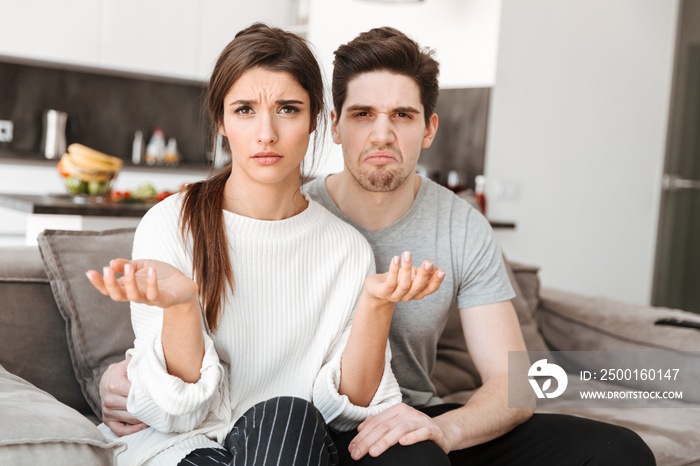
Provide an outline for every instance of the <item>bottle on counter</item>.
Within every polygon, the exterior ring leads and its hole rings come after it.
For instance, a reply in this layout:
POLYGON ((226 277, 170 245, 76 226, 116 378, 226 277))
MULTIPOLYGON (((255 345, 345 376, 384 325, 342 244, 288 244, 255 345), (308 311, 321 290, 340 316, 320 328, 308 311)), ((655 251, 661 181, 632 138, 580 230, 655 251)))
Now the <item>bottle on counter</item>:
POLYGON ((135 133, 134 139, 132 147, 132 162, 134 165, 138 165, 142 162, 144 151, 144 146, 143 133, 138 130, 135 133))
POLYGON ((164 163, 167 165, 176 166, 179 162, 179 155, 177 146, 177 142, 175 138, 169 138, 164 154, 164 163))
POLYGON ((486 215, 486 207, 487 207, 485 191, 486 179, 484 175, 479 175, 475 177, 475 189, 474 193, 476 201, 480 208, 483 215, 486 215))
POLYGON ((160 127, 156 127, 146 149, 146 164, 151 165, 163 164, 164 160, 166 147, 164 131, 160 127))

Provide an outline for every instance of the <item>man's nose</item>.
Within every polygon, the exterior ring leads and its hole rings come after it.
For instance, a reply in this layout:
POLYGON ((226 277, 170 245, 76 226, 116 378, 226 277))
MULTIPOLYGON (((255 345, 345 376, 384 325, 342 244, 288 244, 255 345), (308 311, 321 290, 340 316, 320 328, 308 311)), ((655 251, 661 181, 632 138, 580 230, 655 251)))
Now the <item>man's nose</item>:
POLYGON ((273 144, 279 139, 278 131, 276 119, 274 115, 266 113, 262 113, 259 118, 258 133, 258 142, 264 145, 273 144))
POLYGON ((370 142, 376 145, 389 144, 395 141, 394 127, 389 117, 385 115, 379 115, 375 120, 372 128, 372 132, 370 136, 370 142))

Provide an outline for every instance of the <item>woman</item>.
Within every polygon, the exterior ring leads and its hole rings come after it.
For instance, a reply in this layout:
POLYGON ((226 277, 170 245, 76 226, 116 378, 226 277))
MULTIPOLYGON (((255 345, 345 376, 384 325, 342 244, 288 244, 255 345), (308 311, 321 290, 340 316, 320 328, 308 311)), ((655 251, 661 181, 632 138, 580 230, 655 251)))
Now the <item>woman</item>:
POLYGON ((336 454, 325 423, 342 432, 355 427, 363 420, 402 400, 390 367, 387 334, 395 301, 422 297, 436 290, 445 274, 427 261, 420 269, 412 268, 408 257, 393 259, 389 273, 375 276, 372 251, 358 232, 300 193, 301 164, 324 107, 320 68, 304 41, 291 33, 257 24, 241 31, 220 55, 209 83, 208 106, 213 128, 224 136, 233 159, 230 166, 207 181, 190 185, 179 195, 168 198, 149 211, 137 228, 132 261, 116 259, 102 273, 87 272, 94 286, 114 300, 132 300, 132 321, 136 337, 127 373, 132 384, 127 403, 128 411, 151 427, 124 438, 129 448, 118 457, 121 464, 335 464, 336 454))

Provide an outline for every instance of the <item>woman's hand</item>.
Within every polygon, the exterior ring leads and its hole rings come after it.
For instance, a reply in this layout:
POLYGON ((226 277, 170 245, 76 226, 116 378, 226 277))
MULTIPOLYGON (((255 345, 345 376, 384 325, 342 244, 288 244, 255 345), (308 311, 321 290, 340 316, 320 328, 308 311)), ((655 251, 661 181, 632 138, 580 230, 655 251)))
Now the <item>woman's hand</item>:
POLYGON ((419 267, 411 267, 411 252, 404 252, 400 261, 398 256, 393 258, 388 273, 370 275, 364 282, 364 290, 370 297, 392 303, 421 299, 438 290, 445 276, 445 271, 437 268, 432 262, 427 260, 419 267))
POLYGON ((104 295, 108 296, 115 301, 129 301, 166 308, 190 302, 196 302, 198 298, 198 288, 195 282, 186 276, 178 269, 164 262, 153 260, 143 260, 129 261, 125 259, 115 259, 110 262, 110 266, 104 267, 102 276, 96 270, 90 270, 86 274, 92 285, 104 295), (117 273, 124 274, 117 279, 117 273))

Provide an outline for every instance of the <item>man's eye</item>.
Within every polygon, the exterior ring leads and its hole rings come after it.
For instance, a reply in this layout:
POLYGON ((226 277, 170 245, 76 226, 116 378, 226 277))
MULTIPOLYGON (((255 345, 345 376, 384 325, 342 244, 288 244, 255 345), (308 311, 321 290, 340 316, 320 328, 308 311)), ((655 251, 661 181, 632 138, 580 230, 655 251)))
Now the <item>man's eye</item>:
POLYGON ((252 109, 248 106, 241 106, 234 110, 234 113, 246 115, 252 113, 252 109))
POLYGON ((369 114, 370 113, 362 111, 364 112, 358 112, 354 113, 354 117, 362 118, 365 117, 369 116, 369 114))
POLYGON ((300 112, 299 108, 289 105, 285 105, 287 106, 282 107, 280 111, 280 113, 287 114, 293 114, 298 113, 300 112))
POLYGON ((411 118, 411 115, 407 113, 401 112, 399 112, 395 115, 399 118, 411 118))

